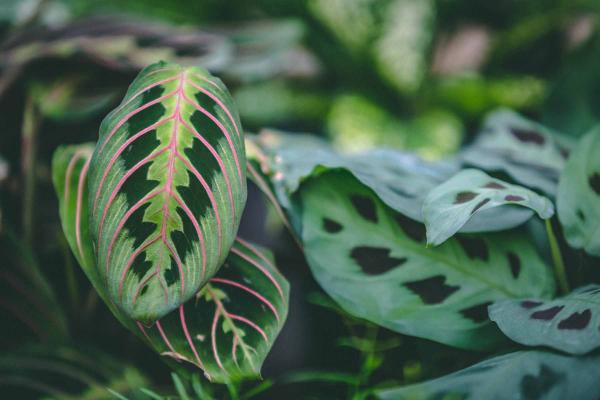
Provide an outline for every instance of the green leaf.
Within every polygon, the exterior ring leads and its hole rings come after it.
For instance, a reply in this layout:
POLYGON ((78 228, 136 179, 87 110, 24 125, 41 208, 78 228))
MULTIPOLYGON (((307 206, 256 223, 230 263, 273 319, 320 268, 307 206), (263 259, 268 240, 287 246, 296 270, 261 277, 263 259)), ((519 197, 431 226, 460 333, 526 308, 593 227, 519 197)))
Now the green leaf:
POLYGON ((381 390, 376 393, 380 400, 414 400, 455 399, 459 400, 474 399, 528 399, 561 400, 567 399, 594 400, 600 396, 600 386, 597 382, 600 378, 600 360, 599 356, 581 357, 573 357, 538 351, 522 351, 508 354, 489 359, 462 370, 443 377, 408 386, 381 390))
POLYGON ((187 68, 161 62, 145 68, 131 85, 121 105, 106 117, 100 128, 100 137, 90 164, 89 178, 91 223, 90 228, 97 255, 97 272, 105 282, 109 296, 114 303, 134 319, 148 323, 155 321, 192 297, 216 272, 225 259, 235 237, 246 199, 245 158, 243 132, 231 97, 223 84, 203 69, 187 68))
POLYGON ((252 377, 259 375, 261 365, 283 325, 287 315, 289 292, 289 285, 276 269, 271 257, 267 253, 240 239, 236 240, 227 258, 217 274, 190 299, 155 323, 146 326, 128 317, 110 301, 103 286, 104 280, 97 271, 95 261, 89 246, 91 242, 87 218, 77 218, 77 212, 87 216, 89 204, 84 165, 89 157, 91 144, 59 148, 54 156, 53 174, 61 210, 61 220, 65 234, 73 252, 81 262, 82 267, 107 305, 122 324, 142 338, 156 351, 171 360, 189 363, 203 369, 208 378, 217 382, 225 382, 235 378, 252 377), (79 229, 82 247, 80 251, 76 233, 79 229), (79 203, 73 200, 73 196, 79 199, 79 203))
MULTIPOLYGON (((543 219, 549 219, 554 213, 554 207, 548 199, 528 189, 493 178, 481 171, 473 169, 467 169, 460 172, 427 194, 423 207, 424 222, 427 228, 427 240, 429 244, 438 245, 442 243, 459 231, 477 213, 499 207, 497 215, 502 227, 498 228, 500 224, 494 221, 484 228, 488 231, 501 230, 506 224, 506 218, 517 214, 502 214, 501 212, 508 209, 505 205, 518 205, 529 208, 534 211, 543 219)), ((515 225, 523 221, 518 219, 515 225)))
POLYGON ((487 305, 501 299, 534 296, 546 297, 553 293, 554 287, 551 271, 541 260, 527 238, 519 233, 458 236, 435 248, 426 248, 424 226, 414 222, 389 208, 369 189, 345 172, 333 171, 307 181, 300 192, 303 215, 302 237, 307 260, 316 279, 326 292, 347 312, 404 334, 416 336, 467 349, 492 349, 500 339, 499 331, 487 317, 487 305))
POLYGON ((505 335, 517 342, 529 346, 548 346, 552 348, 573 354, 585 354, 600 346, 600 311, 598 307, 600 303, 600 285, 590 285, 577 289, 563 297, 548 301, 538 299, 516 300, 506 300, 495 303, 489 309, 490 319, 496 322, 505 335))
POLYGON ((559 219, 562 225, 565 237, 570 246, 584 250, 591 255, 600 256, 600 238, 598 234, 600 227, 600 159, 598 155, 600 151, 600 128, 596 128, 583 137, 573 152, 561 176, 558 190, 557 203, 557 210, 559 219))
POLYGON ((559 175, 564 166, 569 153, 570 145, 564 138, 545 127, 506 109, 501 109, 490 114, 486 119, 480 134, 472 145, 466 148, 461 155, 464 163, 491 172, 504 172, 521 185, 540 190, 549 195, 555 196, 559 175))

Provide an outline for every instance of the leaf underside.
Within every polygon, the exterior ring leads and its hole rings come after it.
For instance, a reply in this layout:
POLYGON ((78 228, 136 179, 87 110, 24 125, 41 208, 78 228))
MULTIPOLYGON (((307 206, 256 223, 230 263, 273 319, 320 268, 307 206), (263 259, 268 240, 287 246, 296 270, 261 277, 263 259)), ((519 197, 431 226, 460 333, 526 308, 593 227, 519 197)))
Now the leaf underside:
POLYGON ((325 173, 306 182, 300 192, 303 212, 302 237, 308 262, 316 279, 327 293, 350 314, 366 319, 401 333, 416 336, 467 349, 485 349, 494 347, 499 339, 499 332, 487 316, 487 306, 500 299, 536 296, 545 297, 553 294, 554 284, 549 268, 542 262, 532 245, 519 233, 475 235, 461 235, 436 248, 426 248, 424 226, 414 222, 384 205, 375 194, 346 172, 337 171, 325 173))
POLYGON ((503 333, 516 342, 529 346, 538 346, 542 345, 573 354, 583 354, 600 347, 600 310, 598 306, 600 302, 600 285, 590 285, 578 289, 563 297, 548 301, 538 299, 514 300, 501 301, 490 306, 489 313, 491 319, 498 324, 503 333))
POLYGON ((148 323, 158 319, 192 297, 216 272, 224 260, 235 237, 246 198, 245 159, 243 132, 229 93, 220 81, 199 68, 183 68, 174 64, 158 63, 145 68, 131 85, 121 105, 106 117, 100 128, 100 137, 90 164, 89 176, 91 225, 90 230, 97 252, 97 272, 105 281, 108 295, 115 304, 134 319, 148 323))
MULTIPOLYGON (((467 169, 460 172, 430 192, 426 197, 423 208, 424 221, 427 228, 427 240, 430 244, 439 245, 457 232, 472 218, 478 213, 499 207, 504 210, 508 207, 501 207, 515 205, 526 207, 536 212, 543 219, 550 218, 554 213, 554 207, 548 199, 528 189, 493 178, 481 171, 473 169, 467 169)), ((504 219, 511 214, 498 216, 504 219)), ((490 226, 489 231, 494 229, 490 226)))
POLYGON ((103 279, 97 271, 87 224, 88 203, 87 171, 85 167, 91 155, 91 145, 60 147, 55 154, 53 164, 54 181, 59 200, 63 229, 73 252, 100 295, 121 323, 145 340, 156 351, 169 359, 203 369, 208 378, 217 382, 225 382, 234 378, 257 377, 263 362, 286 319, 289 294, 289 285, 276 269, 271 258, 267 253, 240 239, 236 239, 230 252, 219 272, 190 299, 154 323, 146 325, 136 321, 127 316, 108 299, 103 279))

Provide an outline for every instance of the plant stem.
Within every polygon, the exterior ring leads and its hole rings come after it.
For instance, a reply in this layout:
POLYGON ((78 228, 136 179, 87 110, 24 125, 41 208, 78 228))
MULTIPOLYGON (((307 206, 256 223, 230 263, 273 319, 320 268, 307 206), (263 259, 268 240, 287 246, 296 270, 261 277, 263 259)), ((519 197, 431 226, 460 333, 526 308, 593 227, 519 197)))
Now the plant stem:
POLYGON ((240 399, 238 391, 238 383, 236 382, 228 382, 226 386, 228 390, 230 398, 230 400, 238 400, 240 399))
POLYGON ((24 111, 21 136, 22 140, 21 146, 22 156, 22 174, 24 183, 23 196, 23 210, 22 219, 23 237, 26 244, 31 245, 33 237, 36 176, 37 140, 37 135, 41 122, 32 96, 28 96, 26 100, 24 111))
POLYGON ((560 248, 553 230, 551 220, 546 218, 545 222, 546 230, 550 246, 551 254, 553 260, 554 266, 554 270, 556 278, 558 282, 561 293, 564 294, 568 293, 570 291, 567 277, 565 267, 561 253, 560 248))

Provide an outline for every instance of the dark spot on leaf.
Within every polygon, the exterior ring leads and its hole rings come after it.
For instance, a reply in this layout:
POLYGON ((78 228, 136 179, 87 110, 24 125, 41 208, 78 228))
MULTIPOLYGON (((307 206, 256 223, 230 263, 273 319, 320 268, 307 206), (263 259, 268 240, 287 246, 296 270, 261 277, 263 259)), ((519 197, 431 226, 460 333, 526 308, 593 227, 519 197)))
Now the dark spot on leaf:
POLYGON ((532 319, 546 320, 550 320, 554 318, 564 307, 565 306, 554 306, 552 307, 547 309, 534 312, 531 316, 532 319))
POLYGON ((473 214, 490 201, 490 200, 491 199, 487 198, 481 201, 475 206, 471 212, 471 214, 473 214))
POLYGON ((372 222, 377 223, 377 218, 376 207, 374 201, 370 197, 359 195, 351 195, 351 201, 353 205, 356 210, 363 218, 372 222))
POLYGON ((565 330, 581 330, 587 327, 591 319, 591 312, 589 308, 581 312, 575 312, 565 319, 561 320, 558 325, 558 329, 565 330))
POLYGON ((517 202, 525 200, 526 199, 520 196, 514 195, 508 195, 504 197, 506 201, 510 201, 517 202))
POLYGON ((404 257, 400 258, 390 257, 390 249, 386 248, 373 247, 369 246, 360 246, 352 249, 351 256, 359 265, 364 273, 370 275, 379 275, 385 273, 394 268, 402 265, 408 260, 404 257))
POLYGON ((558 145, 557 146, 558 150, 561 155, 563 158, 564 159, 568 159, 570 153, 569 150, 562 146, 558 145))
POLYGON ((554 371, 543 363, 540 368, 540 373, 536 376, 529 374, 524 376, 520 384, 521 393, 524 400, 537 400, 545 398, 545 395, 551 391, 554 386, 564 379, 564 375, 554 371))
POLYGON ((520 141, 526 143, 534 143, 538 145, 542 145, 545 143, 545 139, 542 135, 537 132, 531 130, 516 128, 512 128, 511 131, 513 135, 520 141))
POLYGON ((592 176, 590 176, 588 181, 589 185, 592 189, 597 195, 600 195, 600 173, 595 172, 592 176))
POLYGON ((437 304, 441 303, 453 293, 461 287, 445 284, 446 277, 442 275, 438 275, 436 276, 416 281, 408 282, 403 285, 420 297, 425 304, 437 304))
POLYGON ((477 237, 457 236, 457 240, 469 258, 473 259, 477 258, 487 262, 489 258, 489 254, 487 246, 485 242, 482 238, 477 237))
POLYGON ((170 268, 164 270, 163 276, 168 287, 169 286, 170 286, 176 282, 180 279, 179 274, 179 270, 177 265, 173 257, 170 257, 170 268))
POLYGON ((422 242, 425 240, 426 234, 425 226, 422 224, 411 219, 407 217, 402 214, 398 213, 395 217, 396 221, 402 230, 407 236, 413 240, 418 242, 422 242))
POLYGON ((512 275, 516 279, 518 278, 520 273, 521 267, 521 263, 519 258, 516 254, 512 252, 508 252, 507 255, 508 260, 512 275))
POLYGON ((503 189, 507 188, 503 185, 496 182, 490 182, 484 186, 485 188, 496 189, 503 189))
POLYGON ((543 304, 542 302, 526 300, 520 303, 522 308, 529 309, 534 308, 539 306, 543 304))
POLYGON ((488 306, 492 304, 492 302, 487 302, 480 304, 461 310, 460 313, 466 318, 470 319, 476 323, 480 323, 488 319, 488 306))
POLYGON ((454 203, 455 204, 459 204, 467 202, 471 200, 477 196, 477 193, 464 191, 457 193, 454 203))
POLYGON ((576 212, 577 217, 583 222, 587 221, 586 220, 585 215, 581 209, 578 209, 576 212))
POLYGON ((146 284, 142 289, 140 292, 140 296, 142 296, 147 292, 149 285, 150 284, 146 284))
POLYGON ((130 269, 139 280, 142 280, 153 265, 150 261, 146 261, 146 252, 144 251, 137 256, 134 261, 130 269))
POLYGON ((343 226, 339 223, 331 219, 324 217, 322 221, 323 221, 323 229, 328 232, 331 233, 336 233, 340 232, 343 228, 343 226))

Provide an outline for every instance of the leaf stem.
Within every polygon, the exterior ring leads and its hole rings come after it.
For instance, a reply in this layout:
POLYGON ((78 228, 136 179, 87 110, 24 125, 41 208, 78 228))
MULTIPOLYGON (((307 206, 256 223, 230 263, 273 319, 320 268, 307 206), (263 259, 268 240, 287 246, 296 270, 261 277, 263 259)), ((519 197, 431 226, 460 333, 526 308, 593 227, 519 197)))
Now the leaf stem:
POLYGON ((568 293, 570 291, 567 277, 565 267, 561 253, 560 248, 553 230, 552 226, 551 219, 545 219, 545 225, 548 238, 550 246, 551 254, 553 260, 554 268, 555 275, 558 282, 561 293, 564 294, 568 293))

